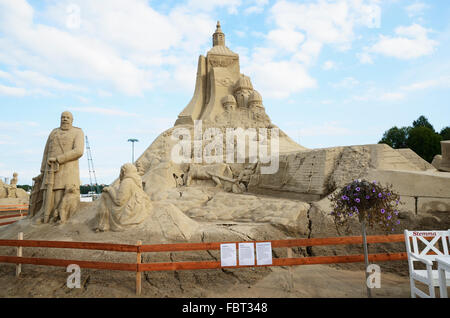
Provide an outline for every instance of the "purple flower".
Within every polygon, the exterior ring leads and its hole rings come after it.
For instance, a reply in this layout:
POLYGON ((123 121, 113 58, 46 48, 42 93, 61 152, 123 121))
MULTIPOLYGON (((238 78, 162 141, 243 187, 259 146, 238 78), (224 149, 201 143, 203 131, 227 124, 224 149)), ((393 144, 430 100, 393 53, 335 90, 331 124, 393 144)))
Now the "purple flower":
POLYGON ((358 192, 360 191, 360 188, 358 187, 357 186, 355 190, 358 192))
POLYGON ((395 215, 398 215, 400 213, 396 210, 394 211, 395 215))
POLYGON ((381 213, 384 214, 385 213, 385 209, 381 209, 381 213))
POLYGON ((348 185, 347 188, 347 190, 350 190, 350 185, 348 185))
POLYGON ((352 216, 354 215, 351 213, 349 213, 350 218, 352 216))
POLYGON ((344 195, 340 198, 342 198, 342 200, 347 200, 347 196, 344 195))
POLYGON ((358 203, 360 203, 360 199, 358 198, 357 198, 354 200, 358 203))
POLYGON ((391 215, 388 215, 387 219, 389 220, 393 217, 391 215))
POLYGON ((356 207, 354 207, 354 209, 356 212, 357 214, 359 211, 357 207, 356 207))
POLYGON ((397 220, 396 224, 400 224, 400 220, 397 220))
POLYGON ((392 193, 387 193, 388 196, 392 195, 390 194, 392 193))
POLYGON ((375 193, 377 191, 374 189, 371 191, 375 193))
POLYGON ((378 196, 380 199, 382 197, 382 193, 379 193, 378 196))
POLYGON ((371 198, 370 197, 369 195, 365 195, 367 196, 365 197, 367 200, 371 198))

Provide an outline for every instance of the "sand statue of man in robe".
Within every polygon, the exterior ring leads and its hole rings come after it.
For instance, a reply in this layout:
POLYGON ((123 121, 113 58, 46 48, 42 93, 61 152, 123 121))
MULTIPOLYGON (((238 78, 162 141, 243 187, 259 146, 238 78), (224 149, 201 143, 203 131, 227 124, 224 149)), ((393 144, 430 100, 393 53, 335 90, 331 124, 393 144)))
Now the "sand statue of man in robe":
MULTIPOLYGON (((35 210, 38 206, 34 205, 34 211, 30 211, 32 216, 37 215, 41 217, 40 221, 46 223, 59 217, 53 214, 64 199, 65 188, 75 188, 79 190, 80 183, 79 170, 79 164, 78 159, 84 154, 84 133, 80 128, 72 126, 73 120, 73 116, 70 112, 66 111, 61 114, 60 127, 53 130, 50 134, 47 141, 44 152, 41 167, 41 175, 36 179, 40 181, 34 185, 39 188, 42 201, 39 211, 35 210)), ((71 200, 74 200, 74 196, 71 196, 71 200)), ((79 201, 79 196, 75 199, 79 201)))
POLYGON ((149 196, 143 191, 142 184, 142 180, 135 165, 129 163, 122 165, 118 185, 103 188, 103 192, 100 200, 98 214, 98 225, 95 231, 121 231, 125 230, 130 226, 139 224, 145 220, 151 213, 152 206, 149 196))

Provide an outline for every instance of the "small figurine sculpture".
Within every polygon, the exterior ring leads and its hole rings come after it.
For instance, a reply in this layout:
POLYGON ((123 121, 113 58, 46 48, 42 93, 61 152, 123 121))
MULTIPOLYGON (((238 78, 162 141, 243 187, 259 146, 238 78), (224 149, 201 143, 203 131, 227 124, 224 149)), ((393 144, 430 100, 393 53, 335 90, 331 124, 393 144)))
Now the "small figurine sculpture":
POLYGON ((145 220, 150 214, 152 210, 152 205, 149 197, 144 191, 142 187, 142 180, 138 173, 135 165, 128 163, 121 167, 119 182, 118 186, 105 187, 101 196, 99 210, 97 215, 98 219, 98 225, 95 231, 121 231, 125 230, 130 226, 139 224, 145 220))

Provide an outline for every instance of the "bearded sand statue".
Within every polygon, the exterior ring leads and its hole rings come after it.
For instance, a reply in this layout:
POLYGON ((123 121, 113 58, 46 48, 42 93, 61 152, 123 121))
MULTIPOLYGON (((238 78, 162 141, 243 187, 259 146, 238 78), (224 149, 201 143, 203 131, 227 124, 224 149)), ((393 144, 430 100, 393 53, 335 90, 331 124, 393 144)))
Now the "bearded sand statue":
POLYGON ((30 203, 30 217, 38 216, 37 222, 47 223, 51 220, 65 219, 65 216, 58 215, 60 205, 73 206, 79 204, 79 188, 80 184, 78 159, 83 155, 84 149, 84 133, 80 128, 72 126, 73 120, 73 116, 70 112, 66 111, 61 114, 61 122, 60 127, 53 130, 48 137, 44 151, 41 166, 41 174, 33 179, 34 181, 32 196, 30 203), (66 189, 73 189, 70 193, 66 189), (71 203, 62 201, 74 201, 71 203), (72 194, 74 190, 77 194, 72 194))
POLYGON ((135 165, 128 163, 121 167, 119 183, 116 187, 105 187, 101 196, 99 209, 97 214, 98 220, 97 232, 102 231, 122 231, 130 226, 139 224, 145 220, 151 213, 152 205, 149 197, 144 191, 142 187, 142 180, 135 165))

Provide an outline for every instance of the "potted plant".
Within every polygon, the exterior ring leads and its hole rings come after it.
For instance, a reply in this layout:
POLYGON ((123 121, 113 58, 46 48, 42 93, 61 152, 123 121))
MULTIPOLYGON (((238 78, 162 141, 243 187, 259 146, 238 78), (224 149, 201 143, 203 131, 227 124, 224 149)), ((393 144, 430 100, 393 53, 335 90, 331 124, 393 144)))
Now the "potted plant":
MULTIPOLYGON (((382 229, 387 234, 393 232, 400 223, 398 210, 400 202, 400 196, 392 190, 392 185, 383 186, 375 181, 371 182, 364 180, 358 179, 344 186, 340 191, 336 191, 329 196, 333 211, 330 213, 334 220, 338 234, 340 234, 340 229, 345 228, 345 232, 350 232, 350 226, 349 221, 354 218, 358 219, 361 225, 361 232, 363 239, 363 243, 366 272, 366 279, 368 275, 367 268, 369 266, 368 259, 368 254, 366 234, 366 226, 371 228, 376 227, 382 229)), ((370 287, 367 287, 368 297, 371 297, 370 287)))

